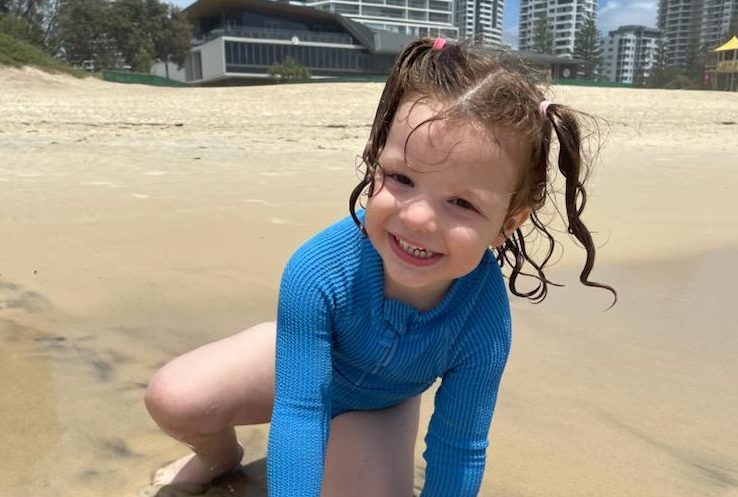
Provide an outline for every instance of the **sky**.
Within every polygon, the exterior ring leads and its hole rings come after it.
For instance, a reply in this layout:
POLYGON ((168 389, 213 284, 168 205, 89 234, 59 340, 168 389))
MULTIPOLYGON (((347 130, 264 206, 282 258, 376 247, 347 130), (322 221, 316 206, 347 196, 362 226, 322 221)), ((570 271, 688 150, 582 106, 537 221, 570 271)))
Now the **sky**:
MULTIPOLYGON (((658 0, 598 0, 597 28, 605 37, 609 31, 616 29, 620 26, 632 24, 650 27, 656 27, 658 0)), ((518 42, 518 32, 519 0, 505 0, 504 15, 503 41, 517 48, 518 42)))
MULTIPOLYGON (((658 0, 598 0, 598 28, 602 35, 606 36, 608 31, 616 29, 620 26, 630 24, 644 25, 648 27, 655 27, 656 21, 658 0)), ((518 32, 519 0, 505 0, 503 41, 510 44, 513 48, 517 48, 518 42, 518 32)), ((191 4, 195 0, 167 0, 183 8, 191 4)))

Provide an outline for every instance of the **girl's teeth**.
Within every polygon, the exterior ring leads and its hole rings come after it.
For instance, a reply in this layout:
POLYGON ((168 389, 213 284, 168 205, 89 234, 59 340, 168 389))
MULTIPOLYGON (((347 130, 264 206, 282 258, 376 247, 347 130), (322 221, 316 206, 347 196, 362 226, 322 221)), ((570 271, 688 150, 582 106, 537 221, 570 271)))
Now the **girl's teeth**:
POLYGON ((428 258, 434 255, 434 252, 426 249, 415 247, 409 244, 403 240, 396 236, 395 238, 402 249, 406 252, 418 258, 428 258))

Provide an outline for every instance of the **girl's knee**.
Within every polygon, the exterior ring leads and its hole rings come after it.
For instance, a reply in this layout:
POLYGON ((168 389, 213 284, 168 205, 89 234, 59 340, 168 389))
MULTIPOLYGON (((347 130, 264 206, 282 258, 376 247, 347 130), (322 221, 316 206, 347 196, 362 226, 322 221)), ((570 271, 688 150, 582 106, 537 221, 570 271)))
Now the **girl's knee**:
POLYGON ((213 405, 209 405, 208 399, 203 396, 203 392, 191 385, 175 371, 165 366, 153 376, 144 394, 144 402, 151 417, 164 430, 171 433, 205 433, 218 431, 223 428, 218 421, 218 417, 212 414, 213 405))

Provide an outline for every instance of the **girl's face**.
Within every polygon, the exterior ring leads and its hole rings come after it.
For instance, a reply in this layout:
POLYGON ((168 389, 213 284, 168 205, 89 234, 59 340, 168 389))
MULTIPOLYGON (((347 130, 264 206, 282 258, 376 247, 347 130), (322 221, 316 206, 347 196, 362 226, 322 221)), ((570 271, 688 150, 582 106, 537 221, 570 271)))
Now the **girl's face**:
POLYGON ((435 115, 441 108, 433 102, 404 101, 398 108, 385 145, 380 155, 374 195, 367 200, 365 227, 370 240, 382 258, 385 278, 385 295, 408 303, 421 310, 430 309, 440 301, 453 280, 469 273, 477 266, 488 247, 501 245, 506 237, 527 219, 530 210, 524 210, 507 217, 507 211, 517 182, 516 167, 510 152, 514 150, 512 136, 504 132, 483 132, 467 123, 435 121, 423 125, 413 132, 418 124, 435 115))

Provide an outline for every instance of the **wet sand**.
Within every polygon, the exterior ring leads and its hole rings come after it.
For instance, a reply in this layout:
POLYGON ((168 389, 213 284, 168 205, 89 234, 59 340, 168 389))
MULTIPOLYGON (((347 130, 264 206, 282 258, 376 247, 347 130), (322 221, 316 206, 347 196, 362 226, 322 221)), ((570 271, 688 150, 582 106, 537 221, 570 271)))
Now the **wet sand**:
MULTIPOLYGON (((185 351, 273 317, 280 270, 292 251, 314 232, 346 214, 347 195, 355 182, 355 157, 362 149, 382 86, 375 84, 315 84, 265 88, 167 89, 78 80, 26 70, 0 69, 0 404, 0 496, 168 496, 174 491, 147 487, 152 470, 186 451, 161 433, 147 417, 141 398, 148 378, 164 362, 185 351)), ((540 306, 513 299, 514 344, 494 420, 488 469, 480 496, 652 496, 738 496, 738 328, 735 323, 738 270, 738 229, 734 201, 738 191, 738 123, 738 104, 738 94, 696 92, 555 87, 554 100, 572 104, 609 121, 608 138, 592 181, 588 222, 600 247, 595 277, 617 287, 619 304, 607 313, 608 294, 576 285, 579 252, 565 242, 565 257, 553 268, 552 279, 568 283, 540 306)), ((224 480, 207 494, 264 496, 264 457, 267 426, 240 429, 246 447, 246 474, 224 480)), ((424 397, 421 426, 427 424, 432 408, 432 395, 424 397)), ((423 471, 421 430, 417 451, 419 486, 423 471)))

